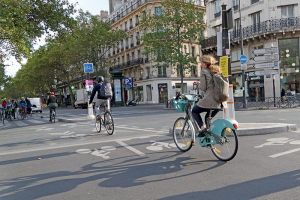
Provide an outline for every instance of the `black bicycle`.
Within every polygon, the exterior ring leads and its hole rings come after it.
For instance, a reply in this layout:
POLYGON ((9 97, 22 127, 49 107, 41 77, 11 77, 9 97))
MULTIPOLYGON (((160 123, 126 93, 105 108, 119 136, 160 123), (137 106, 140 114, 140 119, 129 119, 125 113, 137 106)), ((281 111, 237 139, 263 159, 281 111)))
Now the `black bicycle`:
POLYGON ((106 109, 106 106, 104 106, 104 110, 101 110, 101 108, 99 105, 100 110, 104 112, 103 117, 102 119, 102 115, 98 121, 97 118, 96 110, 94 111, 95 121, 95 125, 97 132, 101 133, 101 126, 104 126, 108 134, 111 135, 114 133, 114 123, 113 118, 110 111, 106 109))

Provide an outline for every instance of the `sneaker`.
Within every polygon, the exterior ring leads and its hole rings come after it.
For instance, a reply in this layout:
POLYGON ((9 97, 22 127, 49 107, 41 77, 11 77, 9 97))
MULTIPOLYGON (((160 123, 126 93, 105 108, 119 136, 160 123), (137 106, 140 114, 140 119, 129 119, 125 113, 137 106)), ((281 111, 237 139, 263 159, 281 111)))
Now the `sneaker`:
POLYGON ((100 120, 101 119, 101 115, 97 116, 96 120, 100 120))
POLYGON ((198 137, 205 137, 207 130, 205 127, 200 133, 199 131, 198 137))
POLYGON ((110 125, 109 124, 108 130, 112 130, 112 126, 110 125))

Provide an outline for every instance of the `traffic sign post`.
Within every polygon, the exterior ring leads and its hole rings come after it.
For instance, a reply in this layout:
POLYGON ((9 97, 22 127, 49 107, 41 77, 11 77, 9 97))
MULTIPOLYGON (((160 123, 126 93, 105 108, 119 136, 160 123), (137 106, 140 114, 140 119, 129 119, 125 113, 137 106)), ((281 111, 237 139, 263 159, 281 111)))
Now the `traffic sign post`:
POLYGON ((260 61, 274 61, 272 60, 277 61, 279 60, 279 55, 278 54, 274 54, 272 55, 268 55, 255 57, 254 60, 255 62, 260 61))
POLYGON ((258 54, 262 54, 273 53, 277 53, 278 51, 277 47, 270 47, 272 48, 259 49, 255 49, 252 53, 257 55, 258 54))
POLYGON ((278 67, 279 62, 278 64, 278 62, 273 62, 271 63, 262 63, 256 64, 252 67, 257 68, 267 68, 274 67, 278 67))
POLYGON ((279 71, 277 70, 264 70, 260 71, 255 71, 254 73, 256 76, 269 75, 279 74, 279 71))
MULTIPOLYGON (((87 73, 87 80, 91 79, 90 78, 90 73, 91 73, 95 72, 93 70, 93 63, 84 63, 84 72, 87 73)), ((88 114, 87 118, 94 118, 93 112, 93 108, 92 104, 89 104, 88 107, 88 114)), ((92 95, 91 94, 91 91, 88 91, 88 96, 92 95)), ((90 90, 90 87, 89 88, 90 90)))
POLYGON ((247 56, 243 55, 241 55, 240 58, 240 62, 244 64, 245 63, 247 62, 247 56))

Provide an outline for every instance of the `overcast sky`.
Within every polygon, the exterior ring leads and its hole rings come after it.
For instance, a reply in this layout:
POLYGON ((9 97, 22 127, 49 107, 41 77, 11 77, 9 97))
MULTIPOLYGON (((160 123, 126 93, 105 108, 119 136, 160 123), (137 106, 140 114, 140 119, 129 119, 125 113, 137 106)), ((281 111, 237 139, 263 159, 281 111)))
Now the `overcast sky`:
MULTIPOLYGON (((85 11, 89 11, 89 12, 94 15, 99 14, 101 10, 109 10, 109 7, 108 0, 69 0, 69 2, 74 4, 74 3, 78 2, 78 4, 75 9, 79 9, 80 8, 84 10, 85 11)), ((21 68, 21 65, 13 58, 15 57, 12 57, 4 63, 7 65, 10 65, 6 67, 6 75, 15 76, 16 72, 21 68)), ((39 45, 43 45, 44 43, 43 38, 42 38, 40 43, 39 44, 36 48, 38 48, 39 45)), ((23 63, 25 62, 26 64, 26 60, 24 60, 23 63)))

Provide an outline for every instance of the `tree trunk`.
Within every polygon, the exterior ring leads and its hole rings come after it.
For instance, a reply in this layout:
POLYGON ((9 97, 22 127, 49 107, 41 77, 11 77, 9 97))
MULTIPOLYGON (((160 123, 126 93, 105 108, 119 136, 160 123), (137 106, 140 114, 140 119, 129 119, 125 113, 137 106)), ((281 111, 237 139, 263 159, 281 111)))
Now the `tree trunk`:
POLYGON ((180 68, 181 78, 181 94, 183 94, 183 68, 182 64, 180 64, 180 68))

